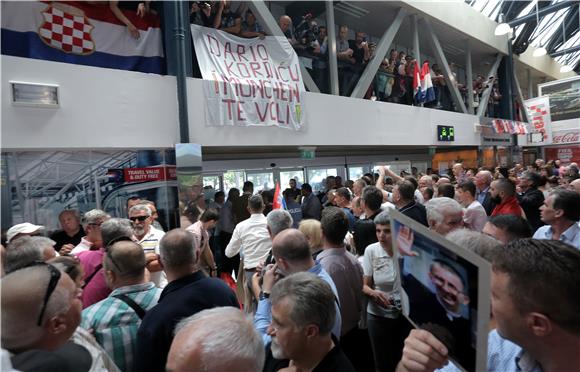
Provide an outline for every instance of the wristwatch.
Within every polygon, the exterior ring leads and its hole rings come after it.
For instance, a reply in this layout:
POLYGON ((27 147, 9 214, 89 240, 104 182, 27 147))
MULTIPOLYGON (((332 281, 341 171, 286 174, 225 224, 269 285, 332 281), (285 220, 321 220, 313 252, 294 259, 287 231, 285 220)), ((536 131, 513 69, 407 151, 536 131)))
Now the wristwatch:
POLYGON ((259 300, 263 300, 271 298, 270 297, 270 293, 268 292, 260 291, 259 296, 259 300))

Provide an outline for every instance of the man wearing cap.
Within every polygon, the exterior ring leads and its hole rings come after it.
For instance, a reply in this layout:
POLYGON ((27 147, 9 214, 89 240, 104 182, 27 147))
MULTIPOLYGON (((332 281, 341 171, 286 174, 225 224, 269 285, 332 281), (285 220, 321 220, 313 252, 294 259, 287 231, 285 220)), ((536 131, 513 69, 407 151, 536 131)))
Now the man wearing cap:
POLYGON ((40 235, 41 230, 44 230, 44 226, 36 225, 26 222, 24 223, 18 224, 11 227, 7 232, 7 239, 6 244, 10 243, 22 236, 31 236, 40 235))

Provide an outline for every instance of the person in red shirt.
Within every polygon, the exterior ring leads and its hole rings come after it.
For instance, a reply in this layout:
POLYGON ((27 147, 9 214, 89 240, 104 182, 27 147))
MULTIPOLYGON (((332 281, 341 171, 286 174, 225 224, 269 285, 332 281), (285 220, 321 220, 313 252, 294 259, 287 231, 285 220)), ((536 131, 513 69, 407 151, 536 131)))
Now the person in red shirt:
POLYGON ((525 214, 520 206, 516 197, 516 189, 514 183, 505 178, 499 178, 491 183, 490 188, 490 193, 492 201, 497 204, 490 216, 503 215, 513 215, 525 218, 525 214))

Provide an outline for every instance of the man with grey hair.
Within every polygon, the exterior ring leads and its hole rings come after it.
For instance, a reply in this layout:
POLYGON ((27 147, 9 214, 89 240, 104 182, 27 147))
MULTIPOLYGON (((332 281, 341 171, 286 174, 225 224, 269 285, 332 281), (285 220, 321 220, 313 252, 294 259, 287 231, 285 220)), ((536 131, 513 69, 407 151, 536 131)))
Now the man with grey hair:
POLYGON ((487 260, 490 260, 490 252, 502 245, 502 242, 489 235, 476 231, 465 228, 454 230, 447 234, 446 238, 461 247, 467 248, 468 250, 472 251, 487 260))
POLYGON ((63 370, 67 367, 71 370, 88 370, 91 365, 91 357, 86 349, 69 341, 80 321, 81 307, 78 290, 72 279, 50 264, 40 264, 18 270, 5 276, 2 280, 1 315, 1 335, 2 347, 12 353, 12 364, 16 370, 63 370))
POLYGON ((283 209, 275 209, 268 213, 267 218, 267 228, 271 238, 274 239, 274 237, 284 230, 292 228, 293 224, 293 220, 291 214, 287 211, 283 209))
POLYGON ((133 366, 133 357, 136 344, 137 331, 146 312, 157 304, 161 290, 146 279, 145 274, 146 259, 142 248, 127 236, 109 246, 103 260, 103 266, 106 282, 112 293, 105 299, 83 310, 81 326, 88 330, 93 330, 93 335, 98 343, 102 346, 113 359, 116 365, 123 371, 131 371, 133 366))
POLYGON ((5 263, 5 272, 9 273, 30 265, 35 262, 45 262, 55 257, 56 253, 54 249, 55 242, 51 239, 44 237, 32 237, 24 236, 14 241, 8 245, 6 252, 5 263))
POLYGON ((110 294, 111 290, 106 283, 103 268, 103 257, 105 253, 105 249, 115 241, 121 239, 133 239, 132 227, 129 221, 125 219, 113 218, 102 223, 100 227, 100 233, 103 241, 103 245, 100 249, 81 252, 77 256, 83 268, 84 274, 84 283, 82 296, 84 309, 85 308, 104 299, 110 294))
POLYGON ((160 260, 169 282, 161 294, 158 305, 148 311, 142 322, 137 335, 137 353, 134 359, 134 371, 160 371, 164 370, 173 337, 173 330, 178 321, 206 309, 221 306, 231 306, 239 308, 235 293, 220 279, 206 277, 199 269, 198 262, 200 255, 200 236, 181 229, 175 229, 168 232, 162 239, 160 243, 160 260))
POLYGON ((71 251, 71 254, 77 255, 81 252, 92 250, 97 250, 103 247, 103 242, 100 228, 101 224, 110 218, 110 215, 103 211, 98 209, 94 209, 85 213, 82 219, 83 228, 85 232, 85 236, 81 238, 81 242, 71 251))
POLYGON ((490 186, 493 178, 491 172, 486 170, 481 170, 475 175, 474 182, 477 188, 476 199, 484 208, 488 216, 490 216, 495 206, 495 202, 493 202, 492 197, 490 191, 490 186))
POLYGON ((264 364, 265 351, 259 334, 253 327, 251 321, 238 309, 231 307, 220 307, 212 309, 204 310, 188 318, 182 320, 176 327, 176 333, 169 352, 166 370, 170 372, 183 372, 187 371, 208 372, 225 372, 234 371, 261 372, 264 364))
POLYGON ((463 227, 463 208, 458 202, 453 199, 446 197, 439 197, 430 200, 425 204, 429 228, 442 235, 445 235, 455 229, 463 227))
POLYGON ((298 370, 343 371, 356 371, 351 363, 332 338, 331 332, 336 314, 335 305, 335 296, 327 282, 311 273, 302 272, 291 275, 277 282, 272 289, 271 297, 272 309, 272 322, 268 328, 268 333, 272 339, 271 346, 272 356, 277 359, 288 359, 290 364, 298 370))
POLYGON ((147 261, 147 268, 151 274, 151 279, 158 288, 164 288, 167 283, 167 279, 157 258, 157 254, 159 254, 159 243, 165 234, 162 230, 159 230, 152 226, 152 212, 151 207, 147 204, 138 204, 130 208, 129 213, 129 219, 133 226, 133 232, 138 242, 142 247, 145 253, 147 261))

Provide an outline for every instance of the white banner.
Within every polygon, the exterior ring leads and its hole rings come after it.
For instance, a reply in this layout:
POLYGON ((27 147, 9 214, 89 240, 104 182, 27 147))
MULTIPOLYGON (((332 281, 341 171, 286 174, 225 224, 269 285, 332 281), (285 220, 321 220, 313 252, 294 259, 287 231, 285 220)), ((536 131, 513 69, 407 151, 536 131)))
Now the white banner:
POLYGON ((304 124, 304 118, 302 98, 305 90, 301 75, 299 61, 292 47, 284 37, 268 36, 264 38, 245 39, 214 29, 191 24, 192 36, 199 66, 204 80, 206 126, 277 126, 296 130, 300 130, 304 124))
POLYGON ((543 137, 543 140, 536 144, 547 145, 552 143, 552 128, 550 108, 549 97, 539 97, 537 98, 529 99, 525 101, 525 105, 530 121, 529 125, 530 133, 541 133, 543 137))

